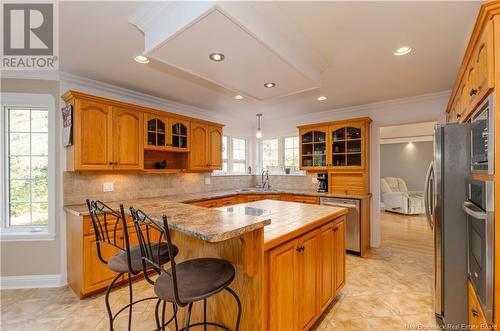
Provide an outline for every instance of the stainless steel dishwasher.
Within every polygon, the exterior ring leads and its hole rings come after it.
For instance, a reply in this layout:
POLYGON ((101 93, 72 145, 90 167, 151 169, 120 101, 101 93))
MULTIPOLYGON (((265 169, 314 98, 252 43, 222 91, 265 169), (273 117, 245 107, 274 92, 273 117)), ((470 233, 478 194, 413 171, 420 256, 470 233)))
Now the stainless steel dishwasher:
POLYGON ((354 199, 335 198, 327 197, 320 197, 320 204, 324 205, 347 208, 348 212, 346 216, 346 250, 359 254, 360 254, 360 200, 354 199))

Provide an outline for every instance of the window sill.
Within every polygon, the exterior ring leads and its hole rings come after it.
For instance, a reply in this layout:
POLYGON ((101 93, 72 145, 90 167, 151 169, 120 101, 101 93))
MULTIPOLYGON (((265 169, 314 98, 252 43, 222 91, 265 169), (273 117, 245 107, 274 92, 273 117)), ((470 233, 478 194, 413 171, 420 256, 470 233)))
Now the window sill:
POLYGON ((211 176, 214 177, 234 176, 254 176, 254 174, 242 173, 212 173, 211 176))
POLYGON ((0 232, 0 241, 3 242, 26 241, 48 241, 55 240, 55 234, 44 231, 42 232, 0 232))

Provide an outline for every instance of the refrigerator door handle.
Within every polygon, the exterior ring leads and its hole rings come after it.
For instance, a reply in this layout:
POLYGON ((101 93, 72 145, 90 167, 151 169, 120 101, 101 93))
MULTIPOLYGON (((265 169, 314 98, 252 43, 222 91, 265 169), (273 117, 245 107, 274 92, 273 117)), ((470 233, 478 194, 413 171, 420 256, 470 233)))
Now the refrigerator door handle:
POLYGON ((427 171, 425 179, 424 194, 424 203, 425 211, 428 222, 431 229, 433 229, 432 213, 430 209, 430 199, 432 199, 432 197, 430 197, 431 189, 431 182, 434 169, 433 168, 433 162, 431 162, 427 171))
POLYGON ((476 211, 469 207, 474 206, 471 202, 467 201, 464 201, 462 205, 462 207, 465 213, 474 218, 480 220, 486 220, 487 218, 487 213, 482 211, 476 211))

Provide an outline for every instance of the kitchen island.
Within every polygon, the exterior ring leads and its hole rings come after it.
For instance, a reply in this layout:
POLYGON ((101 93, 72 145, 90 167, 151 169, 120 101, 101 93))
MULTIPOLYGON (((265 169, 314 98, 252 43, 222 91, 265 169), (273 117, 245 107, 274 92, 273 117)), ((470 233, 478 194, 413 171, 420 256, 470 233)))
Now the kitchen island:
MULTIPOLYGON (((180 249, 177 261, 202 257, 217 257, 230 261, 236 268, 236 277, 231 286, 239 296, 243 306, 241 330, 295 330, 309 328, 326 308, 343 285, 345 277, 344 220, 346 209, 324 206, 280 201, 264 200, 215 209, 211 209, 172 201, 164 198, 123 201, 124 205, 142 209, 146 213, 159 220, 163 214, 167 214, 172 227, 173 241, 180 249)), ((95 253, 95 243, 89 218, 84 206, 67 206, 68 265, 68 284, 82 297, 105 287, 113 275, 99 262, 95 253)), ((236 316, 236 303, 227 293, 220 293, 208 301, 208 319, 233 327, 236 316)), ((201 320, 203 310, 201 304, 195 304, 191 321, 196 322, 201 320)), ((117 204, 110 203, 110 207, 117 208, 117 204)), ((135 234, 129 236, 134 239, 135 234)))

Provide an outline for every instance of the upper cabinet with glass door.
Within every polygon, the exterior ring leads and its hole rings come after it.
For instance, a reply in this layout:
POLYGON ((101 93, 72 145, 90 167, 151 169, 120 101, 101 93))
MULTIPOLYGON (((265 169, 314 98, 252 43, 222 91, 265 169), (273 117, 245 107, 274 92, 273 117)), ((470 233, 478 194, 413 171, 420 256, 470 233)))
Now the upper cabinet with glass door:
POLYGON ((300 129, 299 136, 300 134, 300 168, 307 170, 320 170, 328 165, 328 155, 327 151, 328 147, 328 126, 323 127, 319 127, 300 129))
POLYGON ((367 118, 356 118, 358 119, 346 120, 310 125, 299 127, 300 143, 300 167, 304 170, 316 171, 340 169, 364 169, 366 164, 366 158, 368 142, 367 131, 371 119, 367 118))
POLYGON ((145 133, 145 149, 156 150, 163 150, 183 152, 189 152, 189 121, 179 119, 160 116, 156 114, 145 113, 145 124, 146 128, 145 133))
POLYGON ((331 154, 329 166, 333 168, 363 168, 365 161, 365 122, 353 122, 351 123, 344 123, 330 126, 330 141, 331 145, 329 150, 331 154))

